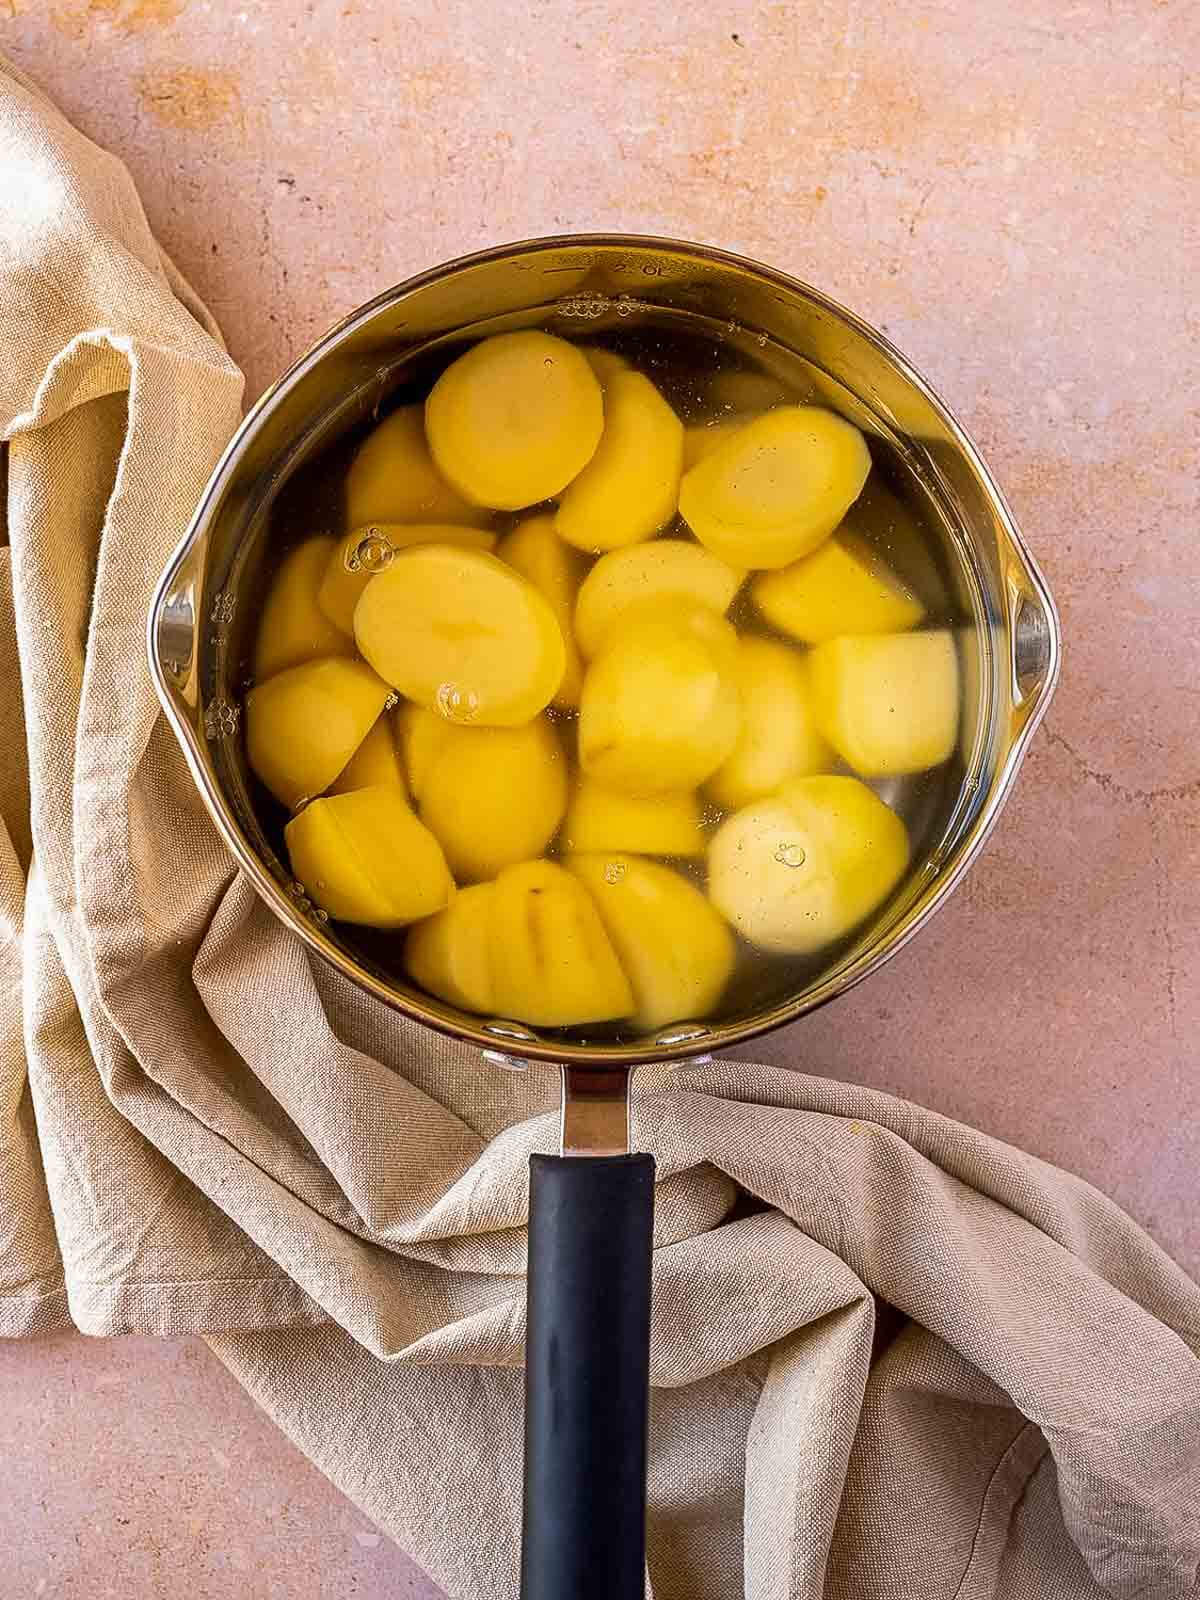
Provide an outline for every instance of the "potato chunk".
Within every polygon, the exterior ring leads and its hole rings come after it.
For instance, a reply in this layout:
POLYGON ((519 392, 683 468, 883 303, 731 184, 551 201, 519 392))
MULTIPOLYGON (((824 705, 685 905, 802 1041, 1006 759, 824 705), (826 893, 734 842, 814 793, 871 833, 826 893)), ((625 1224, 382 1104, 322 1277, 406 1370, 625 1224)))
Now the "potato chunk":
POLYGON ((650 379, 632 370, 615 374, 607 380, 604 392, 604 431, 593 456, 576 478, 563 490, 555 520, 555 529, 564 540, 584 550, 601 551, 632 544, 651 537, 673 517, 677 509, 683 450, 683 426, 650 379))
POLYGON ((738 639, 737 681, 741 710, 741 725, 738 741, 729 757, 708 781, 706 788, 715 803, 732 811, 776 790, 790 778, 829 770, 835 755, 818 727, 812 704, 806 658, 793 648, 776 641, 748 636, 738 639))
POLYGON ((857 778, 828 775, 794 779, 774 796, 756 802, 735 813, 720 826, 709 846, 709 894, 716 907, 751 944, 771 952, 810 954, 845 936, 883 902, 903 876, 908 860, 908 840, 903 822, 857 778))
POLYGON ((453 735, 454 726, 438 713, 406 701, 396 712, 396 728, 402 763, 413 799, 419 803, 424 786, 436 756, 453 735))
POLYGON ((870 469, 870 456, 861 431, 834 413, 816 406, 779 406, 740 429, 685 474, 680 490, 679 508, 696 537, 718 557, 737 567, 768 569, 782 567, 815 549, 837 526, 862 489, 870 469))
POLYGON ((411 977, 435 996, 464 1009, 482 1013, 492 1011, 490 963, 490 925, 492 884, 475 884, 456 893, 444 909, 411 928, 405 939, 404 962, 411 977))
POLYGON ((580 346, 580 352, 585 358, 603 387, 619 373, 631 370, 631 366, 627 359, 618 353, 599 346, 580 346))
POLYGON ((753 412, 739 416, 726 417, 686 425, 684 435, 684 471, 688 470, 709 455, 761 413, 753 412))
POLYGON ((395 928, 437 912, 446 905, 455 889, 438 841, 409 808, 401 791, 393 785, 381 785, 313 801, 288 823, 284 833, 293 871, 313 900, 334 918, 381 928, 395 928))
POLYGON ((407 787, 390 717, 385 715, 378 718, 329 790, 330 794, 350 793, 358 789, 383 785, 395 787, 407 798, 407 787))
POLYGON ((634 1021, 644 1029, 658 1028, 677 1020, 706 1017, 718 1003, 735 963, 735 943, 728 926, 699 889, 669 867, 633 855, 605 854, 572 855, 566 865, 589 890, 630 983, 635 1001, 634 1021))
POLYGON ((565 868, 547 861, 532 861, 509 867, 493 881, 489 923, 493 1009, 497 1014, 539 1026, 566 1026, 613 1020, 630 1015, 634 1009, 633 993, 589 893, 565 868))
POLYGON ((703 855, 705 846, 699 801, 693 792, 666 792, 647 797, 634 796, 606 787, 581 774, 576 777, 563 828, 563 848, 574 852, 619 851, 641 854, 689 857, 703 855))
POLYGON ((342 771, 374 724, 389 694, 388 686, 364 663, 340 657, 330 657, 289 668, 250 690, 245 700, 247 757, 253 770, 280 802, 291 809, 324 791, 342 771))
POLYGON ((443 478, 435 466, 425 438, 424 406, 419 403, 400 407, 375 427, 359 448, 349 468, 346 481, 346 525, 355 529, 370 523, 445 523, 481 526, 488 518, 488 511, 469 502, 443 478))
POLYGON ((373 577, 385 568, 391 552, 417 545, 431 543, 490 551, 496 544, 496 535, 483 529, 445 524, 380 524, 353 527, 338 543, 331 555, 320 583, 318 602, 326 618, 353 638, 354 611, 361 594, 373 577))
POLYGON ((785 568, 756 576, 751 590, 756 607, 764 617, 782 631, 811 645, 847 633, 861 635, 900 632, 916 626, 924 616, 924 606, 864 541, 847 528, 827 540, 813 552, 785 568))
POLYGON ((331 537, 311 538, 290 552, 281 564, 264 601, 255 643, 253 670, 256 682, 261 682, 280 671, 315 658, 350 653, 351 641, 330 623, 318 606, 318 590, 335 544, 331 537))
POLYGON ((598 560, 581 585, 575 611, 575 635, 580 649, 587 658, 597 654, 619 622, 634 613, 659 607, 669 616, 675 602, 698 603, 723 616, 731 603, 745 576, 688 539, 659 539, 607 553, 598 560))
POLYGON ((382 677, 409 698, 452 721, 487 726, 508 726, 525 722, 545 708, 559 689, 567 661, 562 634, 547 602, 528 580, 490 554, 440 545, 423 545, 401 552, 365 589, 355 610, 355 634, 360 652, 382 677))
POLYGON ((444 371, 426 398, 425 419, 430 451, 439 470, 469 502, 497 509, 518 510, 560 494, 589 462, 599 443, 605 418, 602 387, 582 353, 564 340, 538 331, 527 330, 494 336, 470 348, 444 371))
POLYGON ((586 774, 607 786, 643 796, 696 788, 725 760, 736 742, 741 717, 735 682, 736 638, 729 624, 712 612, 696 606, 672 618, 640 619, 618 629, 586 674, 581 702, 579 737, 580 761, 586 774))
POLYGON ((580 583, 579 556, 556 535, 553 516, 542 514, 526 518, 502 540, 496 551, 497 556, 525 576, 545 598, 559 625, 566 654, 566 667, 553 703, 560 708, 571 709, 578 707, 582 678, 582 665, 574 637, 573 618, 580 583))
POLYGON ((864 777, 883 777, 919 772, 942 764, 955 748, 960 706, 959 670, 953 639, 947 629, 920 633, 836 638, 816 646, 809 655, 813 703, 822 732, 846 762, 864 777))

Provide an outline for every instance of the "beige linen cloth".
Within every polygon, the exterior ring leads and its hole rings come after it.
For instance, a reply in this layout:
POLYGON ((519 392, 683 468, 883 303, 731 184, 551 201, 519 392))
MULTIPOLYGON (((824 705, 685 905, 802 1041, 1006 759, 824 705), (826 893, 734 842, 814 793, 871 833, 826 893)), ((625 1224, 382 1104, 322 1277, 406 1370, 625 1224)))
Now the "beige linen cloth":
MULTIPOLYGON (((209 316, 156 245, 126 171, 75 131, 14 69, 0 67, 0 404, 7 447, 7 545, 0 554, 0 1332, 13 1337, 74 1325, 93 1335, 201 1333, 286 1432, 459 1600, 516 1594, 527 1155, 553 1146, 551 1074, 512 1075, 384 1010, 316 961, 266 913, 219 845, 156 704, 143 659, 144 620, 154 583, 239 415, 242 383, 209 316)), ((710 1062, 642 1075, 636 1138, 659 1162, 648 1581, 657 1600, 951 1600, 1194 1596, 1200 1559, 1200 1291, 1129 1219, 1083 1182, 948 1120, 873 1092, 756 1065, 710 1062)))

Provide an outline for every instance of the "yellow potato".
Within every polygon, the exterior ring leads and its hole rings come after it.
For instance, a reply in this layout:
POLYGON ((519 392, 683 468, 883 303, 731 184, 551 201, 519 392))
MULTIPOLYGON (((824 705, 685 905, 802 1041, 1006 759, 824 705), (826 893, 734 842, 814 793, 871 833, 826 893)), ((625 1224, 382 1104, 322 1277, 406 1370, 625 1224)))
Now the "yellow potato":
POLYGON ((339 541, 328 562, 320 583, 318 602, 325 617, 352 637, 354 612, 359 598, 368 584, 384 567, 389 552, 430 543, 491 551, 496 543, 495 533, 473 527, 426 523, 414 524, 379 523, 366 526, 355 526, 339 541))
POLYGON ((544 708, 559 690, 567 658, 562 633, 547 602, 529 581, 491 554, 441 545, 422 545, 400 553, 363 591, 355 612, 355 636, 361 654, 380 675, 408 698, 437 711, 449 721, 487 726, 509 726, 527 721, 544 708))
POLYGON ((707 393, 709 405, 714 409, 737 412, 760 411, 795 399, 794 386, 790 387, 768 372, 757 370, 718 371, 709 380, 707 393))
POLYGON ((290 552, 281 565, 267 593, 257 631, 253 665, 254 679, 260 683, 275 673, 313 658, 350 653, 350 641, 332 625, 318 607, 318 588, 334 547, 333 538, 319 537, 308 540, 290 552))
POLYGON ((826 775, 794 779, 773 796, 753 803, 722 822, 709 846, 709 894, 716 907, 751 944, 773 953, 810 954, 847 934, 883 902, 903 876, 908 860, 908 838, 902 821, 859 780, 851 777, 826 775))
POLYGON ((552 515, 540 514, 525 519, 504 538, 495 553, 530 581, 546 600, 560 627, 566 654, 566 667, 553 703, 564 710, 578 707, 582 678, 582 666, 574 637, 573 619, 580 578, 577 554, 556 535, 552 515))
POLYGON ((519 510, 560 494, 589 462, 600 440, 605 418, 602 387, 581 351, 559 338, 532 329, 494 336, 470 348, 444 371, 426 398, 425 420, 430 449, 440 471, 469 501, 496 509, 519 510))
POLYGON ((918 625, 924 615, 924 606, 871 548, 849 529, 844 529, 820 545, 816 550, 784 569, 758 574, 752 585, 753 600, 761 614, 782 631, 811 645, 848 633, 861 635, 900 632, 918 625))
POLYGON ((290 808, 325 791, 346 765, 373 726, 389 694, 388 686, 363 663, 341 657, 330 657, 291 667, 250 690, 245 700, 247 756, 252 769, 281 803, 290 808))
POLYGON ((499 1015, 539 1026, 558 1027, 613 1020, 630 1015, 634 1009, 633 994, 592 900, 581 884, 562 867, 548 861, 532 861, 506 868, 493 882, 489 922, 492 1009, 499 1015))
POLYGON ((737 567, 771 569, 787 565, 817 547, 837 526, 862 489, 872 463, 861 431, 832 412, 815 406, 779 406, 741 428, 685 474, 680 488, 679 509, 695 536, 717 556, 737 567))
POLYGON ((737 640, 729 624, 712 612, 694 606, 671 618, 642 618, 617 629, 590 667, 584 681, 579 724, 580 761, 586 774, 605 786, 643 795, 696 788, 726 759, 736 742, 741 717, 734 678, 737 640))
POLYGON ((671 868, 629 854, 572 855, 566 865, 588 888, 632 988, 635 1005, 633 1020, 642 1028, 654 1029, 679 1020, 705 1017, 717 1006, 735 963, 735 942, 729 929, 702 892, 671 868))
POLYGON ((648 797, 635 796, 602 786, 581 773, 576 777, 563 827, 563 848, 573 852, 620 851, 649 855, 698 856, 704 853, 705 844, 699 803, 694 792, 667 792, 648 797))
POLYGON ((438 713, 407 701, 396 712, 396 727, 403 766, 413 798, 419 803, 427 778, 437 754, 452 737, 455 726, 438 713))
POLYGON ((353 529, 372 523, 443 523, 481 525, 488 519, 488 512, 464 499, 437 471, 426 443, 423 405, 419 403, 401 407, 376 426, 358 449, 346 477, 346 524, 353 529))
POLYGON ((407 798, 407 788, 391 721, 387 716, 380 716, 329 789, 330 794, 349 793, 362 788, 386 785, 397 788, 407 798))
POLYGON ((848 764, 865 777, 883 777, 918 772, 940 765, 955 750, 960 704, 959 672, 954 642, 948 630, 926 632, 831 639, 817 646, 808 654, 813 704, 824 735, 848 764))
POLYGON ((656 539, 649 542, 610 552, 598 560, 580 586, 575 612, 575 638, 585 657, 592 657, 603 647, 616 625, 635 611, 659 609, 669 617, 679 602, 698 603, 721 615, 727 610, 745 577, 692 541, 680 539, 656 539))
POLYGON ((418 803, 421 817, 439 839, 457 881, 489 879, 504 867, 540 855, 555 832, 565 810, 567 790, 566 763, 555 729, 542 717, 516 728, 475 728, 447 726, 448 737, 439 746, 421 782, 418 803))
POLYGON ((404 961, 411 978, 435 996, 463 1009, 484 1013, 492 1011, 490 963, 490 925, 492 884, 477 884, 458 891, 443 910, 410 928, 405 940, 404 961))
POLYGON ((580 346, 580 353, 584 356, 595 375, 603 386, 618 373, 632 370, 626 358, 615 352, 599 346, 580 346))
POLYGON ((738 741, 729 757, 707 782, 707 792, 719 806, 732 811, 779 788, 789 778, 829 770, 835 755, 818 728, 812 705, 806 659, 793 647, 774 641, 748 635, 739 639, 737 677, 741 709, 741 727, 738 741))
POLYGON ((439 911, 454 893, 454 885, 438 842, 409 808, 401 791, 393 785, 381 785, 313 801, 285 826, 285 837, 293 872, 311 898, 334 918, 381 928, 396 928, 439 911))
POLYGON ((604 430, 592 459, 563 491, 555 518, 555 529, 564 540, 586 551, 602 551, 637 543, 659 531, 676 514, 683 457, 683 426, 650 379, 632 370, 615 374, 607 380, 604 392, 604 430))
POLYGON ((722 418, 691 424, 685 427, 683 464, 685 472, 709 455, 760 413, 753 412, 742 415, 722 418))

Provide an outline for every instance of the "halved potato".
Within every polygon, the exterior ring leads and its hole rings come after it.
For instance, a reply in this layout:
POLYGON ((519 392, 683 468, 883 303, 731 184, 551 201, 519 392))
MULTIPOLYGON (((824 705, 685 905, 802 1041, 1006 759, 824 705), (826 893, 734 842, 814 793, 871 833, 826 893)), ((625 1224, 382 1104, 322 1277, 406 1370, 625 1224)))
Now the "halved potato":
POLYGON ((806 658, 793 647, 774 640, 745 635, 738 640, 737 682, 741 709, 741 726, 738 741, 728 758, 706 783, 707 792, 719 806, 732 811, 776 790, 789 778, 828 770, 834 763, 833 751, 820 731, 812 705, 806 658))
POLYGON ((865 777, 884 777, 918 772, 940 765, 954 750, 959 722, 960 694, 958 662, 953 638, 947 629, 926 632, 831 639, 815 647, 808 655, 813 703, 822 732, 847 763, 865 777))
POLYGON ((314 902, 336 919, 382 928, 396 928, 439 911, 454 893, 454 885, 441 850, 434 836, 411 811, 401 791, 390 783, 313 801, 286 825, 285 837, 293 872, 314 902))
POLYGON ((589 893, 565 868, 548 861, 533 861, 506 868, 492 884, 489 920, 492 1009, 499 1015, 540 1026, 566 1026, 620 1019, 635 1010, 632 991, 589 893))
POLYGON ((487 726, 509 726, 525 722, 542 710, 558 691, 567 664, 563 636, 548 603, 529 581, 491 554, 441 545, 422 545, 401 552, 365 589, 354 612, 355 636, 361 654, 384 679, 408 698, 437 711, 449 721, 487 726))
POLYGON ((707 392, 709 405, 714 409, 736 412, 761 411, 796 399, 795 389, 770 373, 760 370, 742 369, 715 372, 708 381, 707 392))
POLYGON ((613 374, 604 385, 604 430, 593 457, 562 493, 554 524, 559 536, 582 550, 599 551, 637 543, 659 531, 676 513, 682 468, 683 426, 650 379, 632 370, 613 374))
POLYGON ((318 590, 334 546, 334 539, 325 536, 309 539, 290 552, 281 564, 271 584, 264 603, 255 642, 253 669, 256 682, 261 682, 280 671, 315 658, 350 653, 352 643, 332 625, 318 606, 318 590))
POLYGON ((811 954, 848 933, 884 901, 902 877, 908 862, 908 837, 902 820, 856 778, 824 774, 793 780, 772 797, 755 802, 725 819, 709 846, 709 894, 716 907, 751 944, 774 953, 811 954))
POLYGON ((686 425, 684 435, 684 471, 688 470, 713 452, 761 413, 751 412, 745 414, 711 419, 707 421, 686 425))
POLYGON ((488 520, 488 511, 469 502, 442 477, 435 466, 426 441, 423 405, 419 403, 400 407, 373 429, 356 452, 347 473, 345 493, 347 526, 355 529, 370 523, 443 523, 481 525, 488 520))
POLYGON ((403 766, 414 801, 419 803, 424 786, 436 756, 451 738, 455 726, 438 713, 410 702, 405 702, 396 711, 396 729, 403 766))
POLYGON ((718 1003, 735 964, 735 943, 728 926, 699 889, 669 867, 631 855, 603 853, 570 856, 566 865, 589 890, 631 986, 635 1002, 634 1021, 644 1029, 657 1028, 678 1020, 707 1017, 718 1003))
POLYGON ((598 560, 581 584, 575 610, 575 636, 580 649, 587 658, 598 654, 616 626, 626 617, 659 608, 668 616, 678 602, 697 603, 723 616, 743 581, 744 573, 735 570, 692 541, 680 539, 659 539, 607 553, 598 560))
POLYGON ((411 977, 428 991, 451 1004, 483 1014, 493 1010, 490 968, 490 925, 492 884, 475 884, 456 893, 445 908, 410 929, 405 939, 404 962, 411 977))
POLYGON ((440 472, 471 502, 497 509, 518 510, 560 494, 588 463, 597 448, 604 425, 604 402, 600 384, 581 351, 561 339, 533 329, 493 336, 472 347, 449 366, 433 386, 425 405, 426 429, 432 456, 440 472))
POLYGON ((689 857, 702 855, 705 848, 699 801, 693 792, 666 792, 647 797, 632 795, 606 787, 581 773, 576 776, 563 828, 563 848, 572 852, 619 851, 642 854, 689 857))
POLYGON ((331 554, 320 583, 318 602, 326 618, 353 638, 353 618, 357 602, 367 585, 385 566, 383 558, 393 551, 430 543, 491 551, 496 544, 496 535, 484 529, 446 524, 415 523, 409 524, 379 523, 354 527, 343 536, 331 554))
POLYGON ((860 635, 900 632, 916 626, 924 616, 924 606, 887 565, 854 531, 845 528, 821 544, 815 551, 782 569, 757 575, 751 591, 757 610, 780 630, 811 645, 848 633, 860 635))
POLYGON ((386 715, 379 717, 328 791, 332 794, 350 793, 358 789, 383 785, 395 787, 407 798, 407 787, 391 721, 386 715))
POLYGON ((870 469, 870 456, 861 431, 834 413, 816 406, 780 406, 755 419, 730 437, 685 474, 680 488, 679 509, 695 536, 718 557, 737 567, 767 569, 782 567, 815 549, 837 526, 862 489, 870 469))
POLYGON ((561 708, 572 709, 578 707, 582 678, 582 665, 574 637, 573 618, 580 582, 579 557, 555 532, 553 516, 539 513, 525 519, 504 538, 496 550, 497 555, 528 579, 547 601, 562 633, 566 655, 566 667, 553 703, 561 708))
POLYGON ((580 346, 580 352, 585 358, 599 381, 604 385, 613 377, 619 373, 631 370, 631 365, 625 357, 615 352, 599 346, 580 346))
POLYGON ((389 688, 366 664, 342 657, 330 657, 289 668, 250 690, 246 697, 246 747, 249 764, 269 790, 289 809, 325 791, 342 771, 376 721, 389 695, 389 688))

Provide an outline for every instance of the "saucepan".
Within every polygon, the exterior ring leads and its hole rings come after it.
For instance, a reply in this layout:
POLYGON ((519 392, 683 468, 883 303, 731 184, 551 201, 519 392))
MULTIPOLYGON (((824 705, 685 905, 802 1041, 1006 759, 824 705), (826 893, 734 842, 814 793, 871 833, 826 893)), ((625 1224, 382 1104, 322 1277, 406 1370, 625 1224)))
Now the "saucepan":
POLYGON ((148 621, 149 657, 154 683, 210 814, 236 860, 273 912, 318 954, 376 999, 505 1063, 555 1062, 563 1081, 560 1155, 534 1157, 531 1165, 522 1591, 527 1600, 630 1600, 643 1594, 653 1159, 629 1150, 629 1079, 635 1065, 711 1054, 798 1019, 874 972, 910 940, 946 900, 986 842, 1055 685, 1061 648, 1056 612, 1048 590, 980 453, 921 376, 881 334, 813 288, 770 268, 709 247, 656 238, 589 235, 534 240, 473 254, 406 281, 354 312, 296 362, 251 410, 214 472, 190 528, 160 581, 148 621), (964 694, 958 750, 907 813, 914 852, 906 879, 868 924, 784 989, 752 986, 719 1022, 674 1025, 643 1038, 568 1037, 458 1010, 407 984, 375 947, 347 936, 307 899, 263 821, 244 755, 240 711, 248 656, 277 507, 305 466, 385 408, 404 385, 485 334, 532 326, 587 339, 666 323, 717 344, 758 374, 803 387, 863 429, 873 450, 919 490, 931 534, 920 555, 955 630, 964 694))

